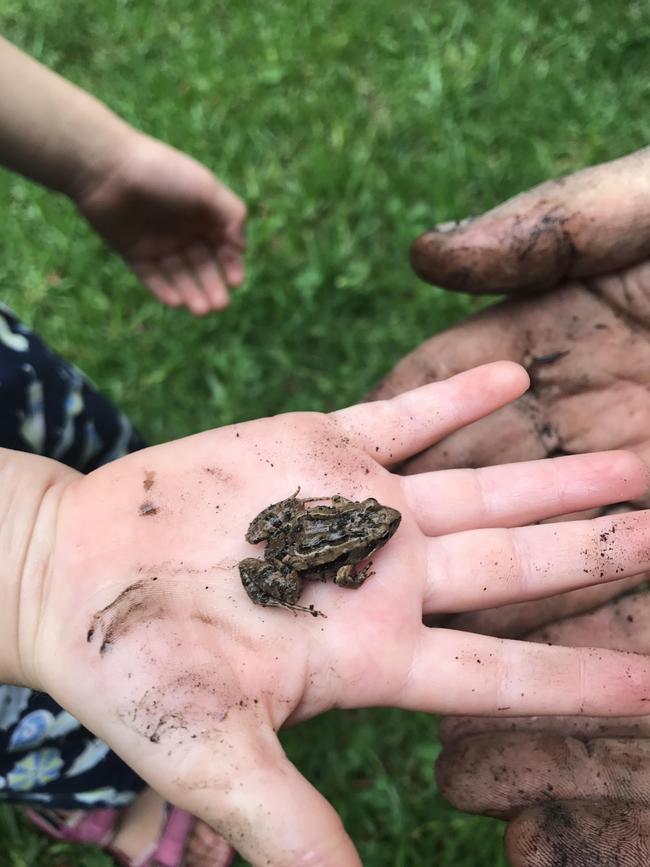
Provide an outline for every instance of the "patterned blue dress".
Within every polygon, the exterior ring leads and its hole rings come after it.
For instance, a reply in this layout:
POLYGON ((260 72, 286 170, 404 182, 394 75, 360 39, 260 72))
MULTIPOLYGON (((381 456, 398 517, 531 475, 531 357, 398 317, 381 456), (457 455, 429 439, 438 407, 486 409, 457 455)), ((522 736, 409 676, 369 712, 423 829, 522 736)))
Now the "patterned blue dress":
MULTIPOLYGON (((111 404, 78 369, 55 354, 8 309, 0 304, 0 447, 45 455, 83 472, 88 472, 112 460, 144 447, 145 443, 126 417, 111 404)), ((21 687, 0 685, 0 800, 48 805, 59 809, 78 809, 121 806, 129 803, 146 784, 103 743, 46 695, 21 687)))

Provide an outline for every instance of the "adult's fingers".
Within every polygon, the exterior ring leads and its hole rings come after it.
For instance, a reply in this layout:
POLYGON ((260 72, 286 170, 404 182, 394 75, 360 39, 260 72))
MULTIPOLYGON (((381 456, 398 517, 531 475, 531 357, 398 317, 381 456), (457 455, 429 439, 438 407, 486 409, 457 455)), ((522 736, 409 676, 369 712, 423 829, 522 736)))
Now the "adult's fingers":
POLYGON ((586 742, 579 739, 542 734, 530 735, 514 732, 494 737, 490 735, 479 735, 465 739, 444 750, 437 762, 436 777, 442 793, 455 806, 463 811, 507 817, 516 814, 519 810, 550 800, 627 800, 650 807, 650 741, 643 739, 596 738, 586 742))
POLYGON ((443 719, 438 725, 438 737, 445 748, 458 743, 462 739, 484 734, 494 736, 495 744, 504 733, 516 732, 533 736, 540 734, 577 738, 583 741, 595 738, 650 738, 650 716, 608 717, 564 716, 495 717, 455 716, 443 719))
POLYGON ((483 468, 446 470, 403 477, 402 486, 420 527, 428 536, 484 527, 512 527, 641 496, 648 488, 648 473, 641 459, 628 452, 609 452, 483 468))
POLYGON ((561 864, 570 867, 644 867, 650 863, 650 810, 624 801, 595 803, 588 801, 560 802, 552 801, 544 805, 526 810, 509 825, 506 835, 506 848, 511 867, 556 867, 561 864))
POLYGON ((427 232, 415 241, 411 250, 412 265, 418 274, 428 281, 453 290, 497 293, 548 289, 567 279, 606 273, 640 262, 650 254, 650 149, 646 148, 624 158, 583 170, 566 178, 547 182, 513 198, 477 219, 427 232))
POLYGON ((470 610, 480 604, 495 606, 511 601, 537 598, 575 588, 637 574, 641 570, 650 568, 650 552, 647 541, 650 530, 650 510, 600 518, 589 521, 574 521, 498 530, 483 529, 457 533, 428 540, 429 553, 424 605, 425 613, 470 610))
POLYGON ((528 385, 528 378, 523 368, 515 363, 505 361, 491 363, 459 374, 445 381, 434 383, 396 396, 389 400, 354 405, 332 414, 346 430, 353 434, 371 456, 383 464, 392 464, 415 454, 455 430, 486 415, 521 395, 528 385))
POLYGON ((567 648, 498 639, 441 629, 422 627, 420 638, 403 674, 404 682, 398 694, 393 683, 387 685, 387 694, 383 696, 377 683, 373 688, 375 703, 398 701, 400 705, 409 709, 448 714, 455 713, 475 715, 487 714, 508 716, 536 714, 641 715, 647 710, 650 699, 650 659, 643 656, 593 648, 567 648))
POLYGON ((558 623, 551 623, 531 633, 528 640, 566 644, 573 646, 590 646, 596 634, 599 639, 599 645, 611 649, 628 650, 637 653, 650 654, 650 595, 645 591, 612 601, 597 609, 558 623))
POLYGON ((401 470, 410 473, 464 466, 485 466, 570 453, 574 454, 618 448, 633 449, 649 462, 650 400, 646 386, 650 360, 650 345, 645 328, 650 319, 650 272, 644 282, 632 278, 642 265, 621 274, 591 279, 594 292, 575 282, 545 294, 497 304, 429 340, 401 360, 371 394, 381 400, 499 358, 520 362, 528 371, 532 386, 521 399, 461 430, 408 461, 401 470))
POLYGON ((544 599, 521 602, 483 610, 452 615, 444 619, 444 624, 450 628, 508 638, 519 638, 540 626, 559 619, 594 609, 610 600, 633 590, 648 580, 648 573, 642 573, 628 578, 566 592, 544 599))

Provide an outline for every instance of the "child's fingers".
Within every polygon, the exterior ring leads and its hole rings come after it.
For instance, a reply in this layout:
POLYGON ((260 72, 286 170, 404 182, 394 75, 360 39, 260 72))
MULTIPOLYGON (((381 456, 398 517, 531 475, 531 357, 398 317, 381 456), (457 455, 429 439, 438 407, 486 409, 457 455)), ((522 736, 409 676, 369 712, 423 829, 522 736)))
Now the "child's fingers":
POLYGON ((228 306, 229 300, 229 293, 214 258, 207 245, 203 243, 197 242, 188 246, 185 255, 192 270, 196 280, 200 285, 210 304, 210 309, 221 310, 228 306))
MULTIPOLYGON (((527 640, 540 643, 545 642, 567 646, 589 646, 596 644, 611 649, 630 650, 636 653, 650 655, 650 596, 646 593, 635 593, 611 601, 595 609, 545 626, 527 635, 527 640)), ((531 717, 518 719, 515 726, 512 719, 506 718, 449 717, 441 722, 437 733, 445 746, 476 734, 517 730, 528 733, 547 733, 581 739, 604 737, 627 737, 650 738, 650 716, 613 718, 559 716, 554 718, 531 717)))
POLYGON ((242 254, 240 250, 233 247, 234 246, 224 244, 215 252, 222 272, 228 285, 234 287, 238 286, 243 282, 245 274, 242 254))
POLYGON ((490 413, 520 396, 528 386, 528 376, 522 367, 508 360, 484 365, 457 375, 447 380, 431 384, 399 395, 389 400, 360 404, 332 413, 342 426, 355 435, 369 454, 383 465, 395 463, 421 451, 450 433, 490 413))
POLYGON ((172 307, 179 307, 183 302, 178 291, 162 271, 157 262, 145 264, 131 264, 134 272, 140 280, 162 303, 172 307))
POLYGON ((586 714, 607 716, 638 715, 646 712, 650 703, 650 659, 644 656, 594 648, 570 648, 506 640, 447 630, 422 628, 422 635, 412 659, 398 700, 401 706, 413 710, 450 714, 513 716, 540 714, 586 714))
POLYGON ((482 529, 453 534, 429 540, 428 571, 424 603, 425 612, 456 612, 539 598, 593 584, 616 580, 650 568, 650 509, 591 520, 538 525, 512 529, 482 529))
POLYGON ((475 528, 516 526, 613 503, 636 499, 648 489, 648 473, 645 465, 635 454, 619 451, 587 455, 571 456, 475 469, 444 470, 403 477, 402 486, 420 528, 428 535, 437 535, 475 528))
POLYGON ((188 262, 180 254, 172 254, 161 259, 161 264, 165 273, 176 288, 185 305, 196 315, 203 315, 209 311, 210 305, 206 296, 193 274, 188 262))

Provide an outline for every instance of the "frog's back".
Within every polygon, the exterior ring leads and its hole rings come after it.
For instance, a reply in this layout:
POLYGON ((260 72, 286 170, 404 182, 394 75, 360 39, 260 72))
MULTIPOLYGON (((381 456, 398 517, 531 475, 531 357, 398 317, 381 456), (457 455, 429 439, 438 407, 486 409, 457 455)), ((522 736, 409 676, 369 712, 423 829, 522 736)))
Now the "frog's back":
POLYGON ((327 506, 322 506, 305 512, 300 518, 286 543, 285 562, 300 570, 320 572, 337 569, 341 565, 358 563, 370 555, 389 540, 397 528, 400 519, 388 521, 376 514, 369 514, 360 509, 339 509, 327 506))

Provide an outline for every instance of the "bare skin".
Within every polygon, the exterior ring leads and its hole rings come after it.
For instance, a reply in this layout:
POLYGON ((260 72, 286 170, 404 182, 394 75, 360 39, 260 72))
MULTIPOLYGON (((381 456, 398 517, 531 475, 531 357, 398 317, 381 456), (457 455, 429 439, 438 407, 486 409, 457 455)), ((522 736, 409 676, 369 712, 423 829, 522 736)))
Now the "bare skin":
MULTIPOLYGON (((496 463, 625 446, 650 461, 650 155, 647 149, 631 156, 531 190, 462 226, 426 234, 413 245, 412 258, 419 272, 438 285, 475 292, 502 290, 521 297, 500 304, 425 343, 404 359, 376 390, 375 396, 386 397, 492 359, 506 357, 525 364, 533 387, 519 401, 443 440, 401 465, 404 473, 496 463), (541 288, 551 289, 547 294, 528 294, 541 288)), ((579 867, 644 867, 650 858, 650 717, 605 720, 563 716, 554 720, 451 718, 440 729, 445 747, 437 769, 442 792, 460 809, 508 818, 507 849, 513 867, 551 867, 563 863, 579 867)), ((625 597, 649 577, 647 571, 622 581, 544 599, 447 617, 444 622, 451 628, 512 637, 528 634, 532 641, 577 645, 594 642, 614 648, 650 653, 650 597, 645 592, 625 597)), ((648 494, 627 500, 627 507, 644 508, 648 494)))
POLYGON ((128 144, 120 153, 114 164, 99 177, 74 191, 74 200, 79 210, 97 232, 127 263, 146 287, 164 304, 174 307, 185 306, 196 316, 224 309, 230 303, 229 289, 240 285, 244 278, 243 253, 246 247, 244 232, 246 209, 244 203, 201 164, 164 143, 131 130, 127 136, 128 144))

